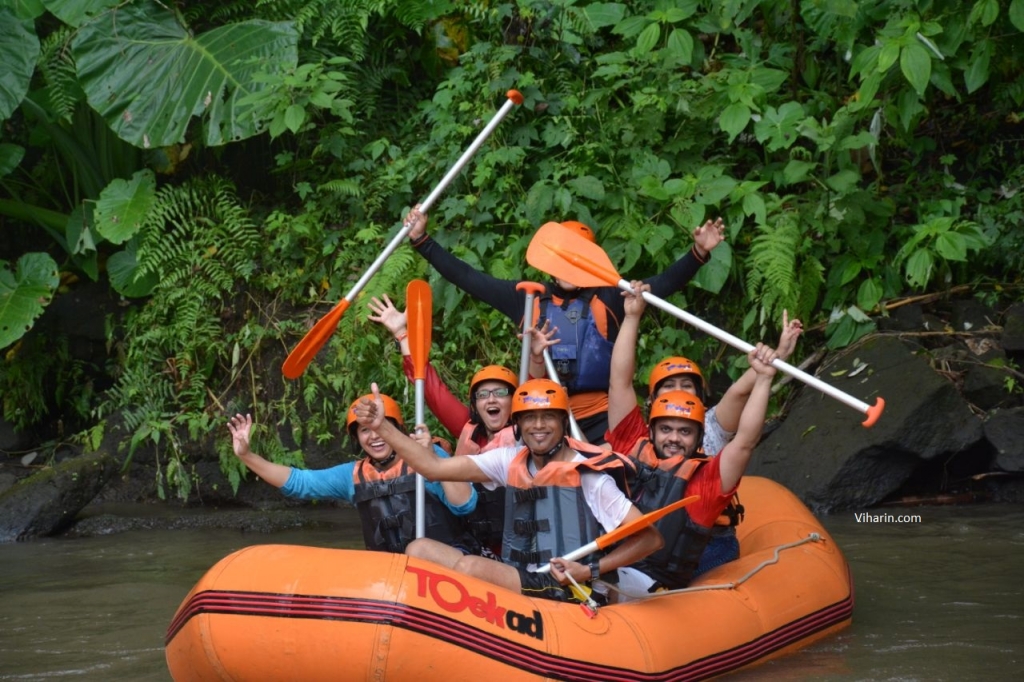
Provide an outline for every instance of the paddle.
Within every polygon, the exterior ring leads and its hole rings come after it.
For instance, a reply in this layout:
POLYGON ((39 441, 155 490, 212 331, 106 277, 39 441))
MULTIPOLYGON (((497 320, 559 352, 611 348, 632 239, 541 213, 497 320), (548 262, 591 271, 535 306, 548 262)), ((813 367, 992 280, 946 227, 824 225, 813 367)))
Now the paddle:
MULTIPOLYGON (((428 283, 422 280, 411 280, 407 286, 406 301, 407 328, 414 379, 415 391, 415 426, 423 424, 425 419, 424 400, 424 390, 427 364, 431 342, 432 308, 432 293, 428 283)), ((415 489, 416 509, 416 538, 425 537, 425 479, 417 472, 415 489)))
MULTIPOLYGON (((295 379, 302 375, 308 365, 334 332, 343 315, 351 303, 366 284, 395 250, 412 229, 412 224, 404 224, 401 229, 338 304, 318 321, 305 335, 287 357, 282 368, 284 376, 289 379, 295 379)), ((443 191, 457 175, 510 110, 524 101, 522 96, 517 90, 509 90, 506 94, 508 99, 505 103, 428 196, 420 204, 420 210, 425 214, 443 191)))
MULTIPOLYGON (((566 229, 558 223, 550 222, 540 228, 532 239, 527 252, 527 261, 533 266, 556 278, 565 280, 579 287, 612 286, 631 292, 630 283, 619 275, 607 255, 600 246, 566 229)), ((872 427, 884 410, 885 402, 880 396, 872 406, 777 358, 773 363, 774 367, 853 408, 866 414, 867 418, 861 424, 866 427, 872 427)), ((754 346, 645 291, 643 297, 647 302, 710 335, 746 353, 750 353, 754 346)))
MULTIPOLYGON (((699 495, 686 497, 666 506, 643 515, 631 522, 625 524, 587 544, 562 556, 566 560, 575 561, 601 549, 605 548, 628 537, 645 528, 652 525, 663 517, 700 499, 699 495)), ((551 567, 549 563, 536 568, 536 573, 548 573, 551 567)))
POLYGON ((531 350, 531 338, 528 331, 534 327, 533 310, 534 297, 544 292, 544 285, 534 282, 523 281, 516 284, 516 290, 525 292, 525 303, 523 321, 523 330, 519 379, 520 385, 528 380, 529 361, 531 350))

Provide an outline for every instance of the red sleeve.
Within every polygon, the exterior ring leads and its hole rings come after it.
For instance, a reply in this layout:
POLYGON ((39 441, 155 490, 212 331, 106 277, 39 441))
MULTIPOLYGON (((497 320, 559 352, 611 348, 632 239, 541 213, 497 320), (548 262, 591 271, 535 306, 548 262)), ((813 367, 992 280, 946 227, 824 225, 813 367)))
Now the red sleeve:
POLYGON ((605 439, 611 446, 613 451, 627 454, 631 454, 634 445, 640 439, 648 437, 648 428, 644 421, 640 407, 636 405, 615 428, 606 432, 605 439))
MULTIPOLYGON (((469 420, 469 408, 454 396, 433 367, 428 361, 426 368, 424 387, 424 398, 428 408, 436 416, 443 426, 454 438, 458 438, 464 426, 469 420)), ((410 380, 414 380, 414 370, 411 357, 406 354, 403 358, 403 368, 406 375, 410 380)))
POLYGON ((700 467, 688 483, 686 490, 686 495, 700 495, 701 499, 685 508, 692 520, 701 525, 707 527, 713 526, 716 520, 728 505, 737 488, 723 492, 721 491, 720 458, 714 457, 700 467))

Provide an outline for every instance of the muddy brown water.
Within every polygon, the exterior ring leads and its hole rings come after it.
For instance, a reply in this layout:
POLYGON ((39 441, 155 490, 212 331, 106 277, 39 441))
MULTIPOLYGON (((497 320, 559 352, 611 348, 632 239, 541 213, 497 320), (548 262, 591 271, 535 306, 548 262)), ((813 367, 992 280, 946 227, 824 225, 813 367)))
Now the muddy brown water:
MULTIPOLYGON (((871 511, 871 519, 850 512, 823 519, 851 564, 857 593, 853 625, 837 635, 786 657, 728 677, 732 680, 933 681, 1022 680, 1024 657, 1024 505, 974 505, 871 511), (918 514, 920 521, 878 520, 878 514, 918 514)), ((162 640, 168 624, 184 596, 209 567, 233 551, 252 544, 284 543, 357 548, 361 540, 354 510, 310 510, 309 515, 322 523, 314 527, 269 533, 251 533, 230 529, 132 531, 104 536, 53 539, 0 546, 0 680, 126 680, 169 681, 162 640)))

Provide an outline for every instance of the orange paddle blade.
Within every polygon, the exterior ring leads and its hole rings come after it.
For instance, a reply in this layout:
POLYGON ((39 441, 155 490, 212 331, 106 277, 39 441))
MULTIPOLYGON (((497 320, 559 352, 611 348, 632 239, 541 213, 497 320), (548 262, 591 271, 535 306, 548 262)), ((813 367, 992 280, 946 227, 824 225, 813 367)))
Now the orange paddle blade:
POLYGON ((660 519, 667 515, 700 499, 700 495, 695 495, 684 498, 666 506, 648 513, 635 520, 597 538, 595 542, 599 549, 603 549, 653 524, 660 519))
POLYGON ((555 222, 550 222, 543 225, 532 238, 527 253, 527 260, 529 264, 555 278, 564 280, 578 287, 617 286, 621 278, 608 256, 600 246, 555 222))
POLYGON ((349 306, 349 299, 342 299, 329 313, 321 318, 305 335, 287 357, 282 368, 284 376, 289 379, 296 379, 301 376, 311 361, 335 331, 342 316, 349 306))
POLYGON ((432 293, 428 283, 422 280, 411 280, 407 286, 406 303, 407 327, 411 358, 414 370, 414 379, 424 381, 431 342, 432 312, 432 293))

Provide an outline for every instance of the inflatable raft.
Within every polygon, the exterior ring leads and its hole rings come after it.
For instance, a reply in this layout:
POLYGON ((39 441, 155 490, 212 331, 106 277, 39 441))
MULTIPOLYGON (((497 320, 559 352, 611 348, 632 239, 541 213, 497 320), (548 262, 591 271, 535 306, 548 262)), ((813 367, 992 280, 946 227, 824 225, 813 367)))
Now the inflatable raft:
POLYGON ((786 654, 838 631, 851 622, 853 591, 848 566, 841 552, 809 510, 790 491, 764 478, 746 477, 739 491, 747 516, 739 528, 741 559, 702 575, 688 590, 600 608, 593 617, 579 606, 526 597, 416 559, 386 553, 279 545, 256 545, 231 554, 212 567, 185 598, 166 632, 166 659, 174 680, 394 680, 525 680, 660 681, 705 679, 786 654))

